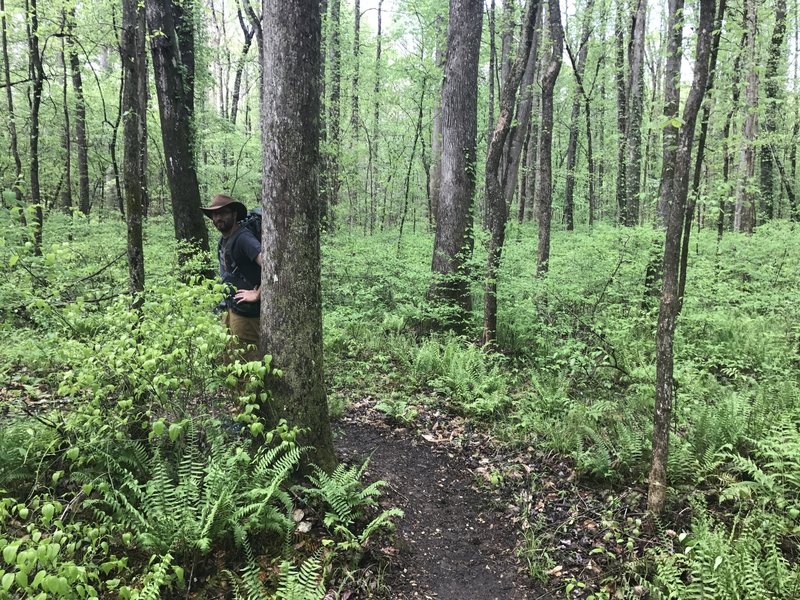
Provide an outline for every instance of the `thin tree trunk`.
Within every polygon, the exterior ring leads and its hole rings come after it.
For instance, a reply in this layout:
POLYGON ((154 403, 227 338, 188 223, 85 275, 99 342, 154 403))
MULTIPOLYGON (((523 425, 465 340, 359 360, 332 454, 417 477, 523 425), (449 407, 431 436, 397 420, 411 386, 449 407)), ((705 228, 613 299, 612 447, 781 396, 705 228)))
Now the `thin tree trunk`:
POLYGON ((657 221, 662 227, 666 225, 667 219, 666 209, 673 195, 675 161, 678 139, 678 119, 680 99, 680 70, 682 55, 683 22, 684 0, 668 0, 667 39, 667 57, 664 73, 664 101, 663 116, 666 121, 663 131, 662 168, 658 203, 657 208, 657 221))
POLYGON ((145 44, 145 20, 144 9, 137 0, 124 0, 122 8, 121 60, 123 69, 123 85, 122 112, 125 116, 124 122, 123 163, 123 181, 127 227, 127 249, 129 280, 129 289, 132 294, 143 292, 145 280, 143 244, 143 223, 146 194, 145 174, 142 167, 146 143, 146 103, 140 92, 144 77, 146 83, 145 44))
MULTIPOLYGON (((765 80, 764 89, 765 95, 764 126, 759 137, 760 141, 766 141, 767 146, 773 148, 777 146, 774 139, 776 131, 781 89, 781 82, 778 74, 783 52, 783 47, 786 35, 786 25, 787 9, 786 0, 776 0, 774 7, 775 22, 770 42, 765 73, 765 80)), ((760 155, 760 191, 762 212, 769 221, 774 217, 775 207, 773 179, 773 152, 761 150, 760 155)), ((777 193, 780 200, 780 186, 777 193)))
POLYGON ((484 297, 483 344, 490 345, 496 341, 497 319, 497 281, 499 274, 499 267, 505 236, 505 229, 508 211, 500 175, 501 161, 505 144, 513 119, 517 93, 524 73, 526 61, 529 57, 539 4, 539 0, 529 0, 525 17, 523 21, 523 33, 517 49, 517 55, 502 87, 498 117, 487 153, 485 172, 485 192, 490 236, 487 248, 487 262, 484 297))
MULTIPOLYGON (((429 226, 434 230, 441 193, 442 171, 441 165, 442 155, 442 105, 441 98, 442 86, 440 86, 438 95, 439 99, 434 109, 431 136, 431 157, 429 226)), ((442 25, 442 18, 438 16, 434 23, 437 41, 434 52, 434 62, 444 73, 445 59, 446 53, 442 41, 446 38, 438 31, 442 25)))
POLYGON ((14 192, 22 223, 26 223, 25 213, 22 209, 23 202, 22 193, 22 164, 19 150, 17 129, 10 72, 7 32, 8 26, 5 5, 5 0, 0 0, 0 32, 2 44, 3 73, 6 96, 6 105, 8 113, 6 118, 9 135, 10 148, 15 168, 15 180, 12 188, 14 192))
MULTIPOLYGON (((60 57, 63 77, 62 82, 62 108, 63 118, 62 141, 62 148, 64 152, 64 160, 62 181, 64 185, 60 187, 60 208, 65 212, 69 214, 72 208, 71 151, 71 131, 68 98, 68 76, 66 44, 66 36, 61 38, 61 46, 60 57)), ((66 26, 66 11, 62 10, 62 33, 66 26)))
POLYGON ((323 373, 322 317, 319 204, 316 178, 307 176, 319 169, 319 71, 321 28, 318 0, 284 0, 264 3, 264 65, 263 84, 266 89, 262 118, 263 172, 262 185, 264 232, 262 243, 262 297, 269 300, 261 303, 261 349, 273 356, 273 364, 284 372, 282 377, 268 377, 266 381, 272 396, 261 412, 271 421, 283 417, 289 425, 301 428, 299 443, 309 448, 308 461, 330 472, 337 463, 332 440, 323 373))
MULTIPOLYGON (((525 202, 520 202, 518 213, 518 221, 520 224, 525 220, 531 220, 536 212, 536 199, 538 175, 538 153, 540 141, 539 136, 540 131, 538 119, 532 115, 529 126, 529 137, 527 154, 525 158, 526 162, 526 178, 524 195, 526 199, 525 202)), ((534 88, 531 100, 531 105, 534 116, 540 105, 539 97, 536 91, 538 85, 534 88)))
POLYGON ((709 62, 709 71, 706 92, 706 100, 703 106, 700 129, 697 145, 697 152, 691 190, 689 194, 684 225, 683 244, 681 250, 681 256, 679 278, 679 297, 683 299, 685 291, 689 246, 689 241, 692 219, 700 192, 700 184, 711 110, 711 95, 714 89, 717 59, 719 50, 722 28, 724 22, 727 0, 720 0, 713 26, 709 62))
MULTIPOLYGON (((720 241, 724 232, 725 219, 725 215, 728 210, 728 203, 726 199, 730 177, 730 170, 733 160, 730 149, 731 130, 734 114, 737 109, 739 101, 741 89, 739 82, 734 80, 732 83, 732 97, 731 106, 726 116, 725 122, 722 133, 723 158, 722 173, 725 193, 719 203, 719 208, 717 216, 717 236, 720 241)), ((733 73, 740 73, 743 50, 737 52, 733 65, 733 73)), ((743 48, 747 38, 746 30, 743 34, 739 48, 743 48)), ((730 219, 731 228, 734 220, 730 219)))
MULTIPOLYGON (((416 123, 414 139, 412 145, 411 156, 410 156, 404 182, 404 198, 399 229, 398 244, 398 249, 401 240, 407 215, 410 191, 410 184, 412 171, 417 145, 421 137, 423 124, 425 98, 427 87, 428 77, 423 74, 420 95, 418 102, 418 111, 416 123)), ((425 58, 424 51, 424 47, 421 43, 420 48, 420 63, 423 63, 425 58)), ((424 145, 422 151, 424 154, 424 145)))
POLYGON ((754 230, 756 217, 755 213, 756 203, 752 187, 755 174, 755 143, 758 133, 758 89, 759 85, 756 44, 757 28, 757 6, 755 0, 745 0, 744 9, 744 26, 746 39, 744 46, 747 57, 747 64, 748 72, 745 93, 745 114, 740 154, 740 174, 737 185, 736 202, 734 217, 734 231, 751 234, 754 230))
POLYGON ((684 108, 683 120, 676 162, 673 206, 666 208, 669 215, 665 239, 663 284, 656 336, 656 385, 651 469, 649 474, 648 511, 657 516, 663 511, 667 488, 667 467, 669 448, 669 427, 672 415, 673 393, 673 344, 676 322, 681 309, 682 300, 679 296, 679 269, 686 204, 688 193, 692 146, 697 115, 706 90, 709 68, 710 41, 714 17, 714 0, 700 0, 700 14, 693 84, 684 108))
POLYGON ((340 115, 341 107, 341 54, 340 31, 340 0, 330 0, 330 15, 328 45, 328 51, 330 87, 330 95, 328 99, 327 128, 327 139, 329 150, 323 155, 326 159, 325 170, 325 175, 328 185, 326 192, 327 206, 321 206, 328 229, 332 231, 335 229, 335 211, 339 201, 340 179, 340 168, 339 161, 341 154, 340 115))
MULTIPOLYGON (((497 67, 497 57, 495 37, 496 30, 495 25, 495 0, 491 0, 488 16, 489 18, 488 28, 489 34, 489 66, 488 87, 488 97, 487 102, 488 108, 487 115, 487 127, 486 131, 487 147, 489 146, 493 132, 493 125, 495 121, 495 74, 497 67)), ((484 224, 486 220, 486 216, 484 213, 484 224)))
POLYGON ((241 51, 237 63, 235 74, 234 83, 230 105, 230 121, 235 126, 238 114, 238 110, 241 93, 241 86, 243 73, 247 62, 247 58, 249 51, 255 32, 251 26, 249 29, 245 22, 241 7, 237 1, 237 18, 244 37, 241 51))
POLYGON ((551 220, 552 212, 552 133, 554 117, 553 112, 553 94, 556 81, 561 68, 564 38, 561 22, 559 0, 548 0, 548 13, 551 47, 551 53, 547 67, 542 77, 541 92, 541 121, 539 163, 539 173, 537 193, 537 203, 539 226, 536 274, 540 277, 547 272, 549 267, 551 220))
POLYGON ((84 98, 80 63, 74 36, 75 7, 72 7, 68 20, 68 33, 70 61, 73 88, 75 95, 75 134, 79 187, 78 206, 82 214, 88 215, 90 208, 89 178, 88 167, 88 149, 86 119, 86 103, 84 98))
POLYGON ((354 0, 354 17, 353 40, 353 72, 351 82, 351 111, 350 122, 351 134, 354 141, 358 141, 360 122, 359 95, 360 55, 360 25, 361 21, 360 0, 354 0))
POLYGON ((617 7, 615 25, 615 77, 617 101, 617 124, 618 136, 616 192, 616 200, 618 215, 618 222, 623 223, 627 214, 626 177, 626 171, 625 164, 627 135, 626 134, 627 112, 627 90, 625 74, 625 33, 624 22, 625 0, 616 0, 617 7))
POLYGON ((26 0, 25 6, 28 19, 26 24, 29 56, 29 78, 31 82, 30 119, 30 200, 34 210, 33 230, 34 236, 34 255, 41 255, 43 218, 44 214, 40 189, 39 172, 39 135, 40 129, 39 116, 43 89, 44 75, 38 43, 39 39, 39 20, 37 0, 26 0))
MULTIPOLYGON (((574 201, 575 171, 577 155, 580 109, 584 100, 581 83, 588 54, 588 43, 591 31, 592 19, 593 0, 588 0, 583 8, 583 16, 582 29, 577 61, 573 63, 573 72, 578 82, 574 96, 570 120, 566 162, 566 177, 564 197, 564 220, 567 231, 574 231, 574 201)), ((569 56, 572 57, 572 53, 568 49, 569 56)))
POLYGON ((638 0, 632 28, 631 43, 629 57, 628 93, 626 107, 626 171, 625 175, 626 195, 624 224, 628 226, 637 225, 639 218, 641 168, 641 129, 643 113, 644 69, 644 41, 646 25, 646 0, 638 0))
POLYGON ((374 233, 377 205, 377 186, 378 154, 379 148, 378 144, 380 121, 381 62, 382 44, 382 0, 378 0, 377 11, 377 21, 375 67, 375 75, 373 91, 374 96, 371 143, 372 145, 370 167, 368 171, 371 209, 370 222, 370 234, 374 233))
POLYGON ((533 38, 522 79, 516 115, 507 139, 503 161, 504 166, 502 180, 506 204, 510 207, 517 185, 520 164, 522 160, 522 150, 523 144, 528 135, 531 119, 531 109, 534 98, 534 88, 537 87, 536 82, 540 41, 540 34, 539 27, 543 4, 540 0, 537 4, 536 22, 534 29, 533 38))

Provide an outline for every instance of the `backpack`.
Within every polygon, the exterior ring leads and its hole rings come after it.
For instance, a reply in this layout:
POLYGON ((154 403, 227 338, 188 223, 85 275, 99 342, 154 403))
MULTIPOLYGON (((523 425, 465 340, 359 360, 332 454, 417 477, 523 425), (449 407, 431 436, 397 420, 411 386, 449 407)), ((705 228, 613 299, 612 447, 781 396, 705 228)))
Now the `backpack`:
POLYGON ((262 238, 262 207, 256 207, 248 212, 245 218, 239 222, 239 227, 235 233, 226 241, 226 255, 230 256, 231 265, 231 269, 234 273, 238 271, 238 267, 232 257, 232 249, 239 236, 246 230, 250 231, 260 243, 262 238))

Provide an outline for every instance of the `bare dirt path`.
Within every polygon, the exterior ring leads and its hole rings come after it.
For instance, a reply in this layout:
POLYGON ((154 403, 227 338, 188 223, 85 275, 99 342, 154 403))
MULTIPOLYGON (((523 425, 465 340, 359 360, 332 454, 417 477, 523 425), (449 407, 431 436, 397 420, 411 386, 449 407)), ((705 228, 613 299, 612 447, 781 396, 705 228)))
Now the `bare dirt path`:
POLYGON ((513 522, 513 507, 506 505, 478 486, 475 471, 480 464, 467 453, 459 452, 453 444, 439 443, 431 435, 422 436, 411 430, 393 427, 376 419, 373 411, 350 410, 334 427, 337 449, 342 460, 354 464, 370 458, 366 475, 368 480, 382 479, 387 482, 385 503, 404 509, 405 517, 398 523, 395 542, 397 553, 391 560, 386 579, 393 599, 484 600, 531 600, 550 597, 547 592, 532 585, 514 551, 517 542, 513 522))

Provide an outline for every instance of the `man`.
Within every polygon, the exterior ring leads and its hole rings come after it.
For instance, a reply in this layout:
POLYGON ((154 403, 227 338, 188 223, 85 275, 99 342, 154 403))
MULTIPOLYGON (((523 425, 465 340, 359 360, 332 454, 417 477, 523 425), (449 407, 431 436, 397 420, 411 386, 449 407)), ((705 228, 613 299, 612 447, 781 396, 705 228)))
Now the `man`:
POLYGON ((232 333, 244 344, 254 344, 255 348, 243 353, 241 358, 250 361, 263 359, 263 355, 259 350, 259 329, 261 268, 260 241, 247 227, 243 227, 240 223, 247 216, 247 209, 243 204, 225 195, 219 194, 213 197, 210 207, 200 207, 204 214, 211 219, 215 227, 222 235, 218 245, 218 252, 221 280, 232 288, 225 302, 227 309, 223 314, 223 321, 232 333))

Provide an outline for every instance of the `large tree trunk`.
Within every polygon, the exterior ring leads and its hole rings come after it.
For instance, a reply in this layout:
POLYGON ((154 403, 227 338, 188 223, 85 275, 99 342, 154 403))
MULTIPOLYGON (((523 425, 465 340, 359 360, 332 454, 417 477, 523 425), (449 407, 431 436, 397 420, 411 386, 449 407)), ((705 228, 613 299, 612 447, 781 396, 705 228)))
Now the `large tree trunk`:
POLYGON ((550 58, 542 78, 541 89, 541 120, 538 181, 537 192, 537 203, 539 226, 536 274, 540 276, 546 273, 549 267, 550 242, 552 207, 552 163, 553 95, 556 80, 560 71, 562 60, 564 35, 561 23, 559 0, 548 0, 548 13, 551 47, 550 58))
POLYGON ((269 419, 285 417, 290 426, 301 427, 300 443, 311 447, 310 462, 330 471, 336 465, 323 376, 322 314, 319 215, 320 211, 316 175, 319 171, 319 121, 320 117, 319 74, 321 27, 318 0, 284 0, 280 3, 264 0, 264 65, 263 84, 270 93, 264 93, 264 109, 262 118, 263 170, 262 189, 264 230, 262 240, 262 264, 261 343, 263 351, 272 355, 274 365, 283 371, 283 377, 268 377, 267 382, 273 396, 262 410, 269 419))
POLYGON ((72 77, 72 83, 75 95, 75 135, 79 186, 78 207, 82 214, 88 215, 90 208, 89 175, 88 170, 88 149, 86 119, 86 105, 83 92, 82 79, 78 54, 73 31, 75 18, 75 8, 73 7, 69 16, 68 23, 70 64, 72 77))
POLYGON ((124 115, 123 152, 123 183, 127 225, 127 249, 130 292, 135 294, 144 290, 143 222, 147 194, 146 189, 145 156, 146 141, 146 96, 142 97, 141 88, 146 82, 145 45, 145 13, 138 0, 123 0, 122 37, 120 46, 123 71, 123 86, 122 111, 124 115))
POLYGON ((499 108, 500 113, 488 148, 485 171, 485 187, 488 224, 490 235, 487 248, 487 263, 484 294, 483 344, 490 345, 495 342, 497 325, 497 299, 496 295, 500 261, 504 242, 508 210, 500 175, 501 161, 506 140, 511 128, 518 89, 524 73, 526 61, 530 54, 536 18, 539 7, 539 0, 529 0, 525 17, 523 21, 523 33, 518 46, 516 58, 502 87, 499 108))
POLYGON ((638 0, 632 30, 629 58, 628 94, 626 106, 626 141, 625 145, 626 155, 625 165, 626 171, 625 176, 626 194, 624 224, 630 226, 636 225, 639 220, 641 165, 641 129, 643 113, 644 71, 644 45, 646 18, 646 0, 638 0))
POLYGON ((448 324, 461 330, 466 323, 470 307, 469 283, 465 271, 465 265, 470 253, 472 229, 471 221, 475 179, 477 120, 477 82, 483 6, 482 0, 450 0, 450 14, 442 100, 442 183, 437 215, 432 267, 435 279, 429 294, 432 298, 453 308, 453 314, 448 324))
POLYGON ((753 233, 756 217, 755 212, 756 202, 752 187, 755 174, 755 143, 758 131, 758 84, 759 86, 756 44, 757 26, 757 5, 755 0, 745 0, 744 23, 746 40, 744 45, 747 56, 747 66, 748 72, 745 93, 743 136, 740 152, 740 174, 737 185, 736 200, 734 219, 734 232, 753 233))
POLYGON ((574 231, 574 203, 575 171, 577 155, 580 110, 583 99, 582 80, 588 53, 588 43, 591 31, 593 0, 588 0, 583 8, 583 17, 581 37, 578 53, 577 61, 573 63, 573 71, 578 83, 574 94, 569 128, 569 135, 566 160, 566 177, 564 197, 564 219, 566 231, 574 231))
POLYGON ((667 37, 667 57, 664 72, 664 101, 663 116, 666 121, 663 130, 662 168, 658 203, 657 208, 657 222, 663 227, 667 221, 666 209, 673 195, 675 156, 677 152, 678 134, 679 129, 677 119, 679 113, 680 93, 680 70, 682 54, 683 18, 684 0, 668 0, 667 37))
POLYGON ((652 461, 649 479, 648 510, 657 516, 663 511, 667 487, 667 467, 669 447, 669 433, 672 414, 673 390, 673 343, 676 321, 681 310, 682 300, 679 296, 679 269, 686 204, 688 193, 692 146, 697 115, 707 87, 712 28, 714 17, 714 0, 701 0, 693 83, 683 111, 683 122, 676 159, 674 193, 672 206, 667 207, 668 218, 664 249, 664 273, 656 339, 656 381, 652 461))
MULTIPOLYGON (((762 210, 766 218, 770 220, 774 217, 776 203, 773 197, 775 193, 773 182, 773 153, 769 148, 774 149, 778 147, 774 139, 777 127, 776 123, 778 114, 781 84, 778 72, 782 57, 782 52, 786 34, 786 25, 787 9, 786 0, 775 0, 775 22, 770 42, 765 73, 765 99, 764 124, 760 139, 766 142, 766 148, 760 152, 760 189, 762 210)), ((780 186, 776 194, 780 198, 780 186)))
MULTIPOLYGON (((208 232, 200 210, 201 206, 194 154, 194 125, 193 121, 194 69, 193 44, 191 40, 181 40, 178 34, 189 35, 191 31, 191 13, 185 14, 170 1, 146 0, 147 21, 151 36, 151 50, 161 122, 162 141, 172 202, 172 210, 176 240, 198 245, 204 251, 208 250, 208 232), (180 22, 174 21, 177 13, 180 22)), ((182 251, 180 255, 181 262, 188 260, 194 253, 182 251)))

